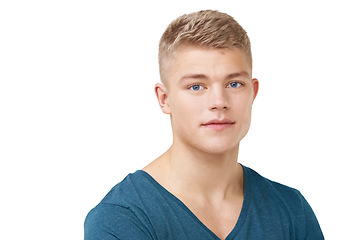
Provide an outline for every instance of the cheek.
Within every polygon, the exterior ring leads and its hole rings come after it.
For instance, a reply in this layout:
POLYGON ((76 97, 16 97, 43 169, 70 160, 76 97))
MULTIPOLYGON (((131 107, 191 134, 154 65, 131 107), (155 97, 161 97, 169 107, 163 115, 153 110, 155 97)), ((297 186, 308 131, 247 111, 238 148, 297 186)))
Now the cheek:
POLYGON ((236 115, 236 117, 243 121, 245 124, 245 122, 249 122, 251 118, 252 102, 252 98, 248 97, 241 97, 235 99, 235 103, 233 106, 234 109, 233 110, 236 115))
POLYGON ((173 128, 178 129, 176 130, 184 133, 187 132, 192 132, 196 128, 199 123, 202 110, 202 105, 198 99, 192 97, 188 97, 185 95, 178 94, 175 96, 173 96, 170 106, 171 108, 171 115, 173 128))
POLYGON ((198 102, 197 100, 183 94, 179 94, 172 96, 170 104, 172 114, 178 117, 181 117, 192 116, 190 115, 198 111, 198 102))

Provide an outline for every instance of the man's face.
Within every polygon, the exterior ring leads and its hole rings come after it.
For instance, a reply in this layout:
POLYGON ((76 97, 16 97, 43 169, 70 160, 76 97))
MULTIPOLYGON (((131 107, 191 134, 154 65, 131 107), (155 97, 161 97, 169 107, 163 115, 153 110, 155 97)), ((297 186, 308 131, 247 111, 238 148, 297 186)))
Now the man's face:
MULTIPOLYGON (((249 60, 243 52, 237 48, 227 49, 217 49, 189 46, 181 46, 176 52, 174 56, 170 61, 169 67, 167 71, 167 87, 163 87, 164 91, 164 102, 163 111, 170 114, 173 132, 173 144, 180 144, 206 153, 215 154, 222 154, 237 148, 241 140, 246 134, 250 125, 252 104, 258 90, 258 83, 257 79, 251 79, 251 65, 249 60)), ((160 97, 161 91, 156 87, 160 104, 161 106, 160 97)))

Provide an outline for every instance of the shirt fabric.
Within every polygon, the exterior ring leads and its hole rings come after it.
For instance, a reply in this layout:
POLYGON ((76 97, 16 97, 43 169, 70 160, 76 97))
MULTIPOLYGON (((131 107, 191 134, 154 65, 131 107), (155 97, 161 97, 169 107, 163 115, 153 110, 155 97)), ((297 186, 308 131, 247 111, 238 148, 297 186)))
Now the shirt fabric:
MULTIPOLYGON (((84 231, 84 240, 112 240, 116 239, 127 240, 149 240, 153 239, 164 240, 178 239, 183 240, 187 239, 220 240, 217 236, 210 230, 176 197, 165 189, 146 172, 139 170, 129 175, 121 182, 115 186, 111 190, 98 205, 89 212, 85 220, 84 231)), ((246 240, 262 240, 273 239, 277 240, 286 239, 291 240, 295 239, 320 240, 324 238, 317 220, 309 204, 298 190, 283 185, 266 179, 251 169, 243 166, 244 178, 244 198, 241 212, 235 227, 225 239, 246 240)))

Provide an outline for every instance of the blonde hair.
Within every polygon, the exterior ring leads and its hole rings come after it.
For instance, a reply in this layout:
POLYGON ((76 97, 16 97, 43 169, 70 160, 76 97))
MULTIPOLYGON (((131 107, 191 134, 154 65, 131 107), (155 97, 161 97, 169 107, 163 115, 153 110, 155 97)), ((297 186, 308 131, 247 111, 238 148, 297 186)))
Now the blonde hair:
POLYGON ((177 48, 181 45, 189 44, 190 45, 217 48, 230 48, 235 47, 241 49, 249 58, 252 65, 251 47, 249 38, 246 32, 234 18, 227 14, 217 11, 209 10, 206 10, 183 15, 171 22, 161 37, 159 44, 159 66, 161 81, 165 84, 165 74, 166 62, 173 54, 177 48))

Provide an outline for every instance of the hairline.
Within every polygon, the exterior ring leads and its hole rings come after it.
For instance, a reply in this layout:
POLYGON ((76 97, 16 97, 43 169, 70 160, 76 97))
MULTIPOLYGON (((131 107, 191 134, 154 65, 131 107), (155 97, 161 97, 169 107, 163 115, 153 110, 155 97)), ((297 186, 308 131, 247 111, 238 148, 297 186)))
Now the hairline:
POLYGON ((159 60, 160 74, 161 81, 165 86, 169 85, 167 83, 167 78, 165 77, 167 70, 169 67, 171 61, 174 60, 179 49, 186 47, 202 48, 205 49, 220 50, 239 49, 246 57, 249 61, 250 66, 251 70, 251 74, 250 78, 252 78, 252 70, 253 66, 252 61, 252 55, 240 47, 236 46, 222 47, 214 47, 201 44, 194 44, 188 43, 184 42, 186 43, 180 43, 175 46, 171 49, 168 50, 167 53, 162 56, 159 56, 159 60))

